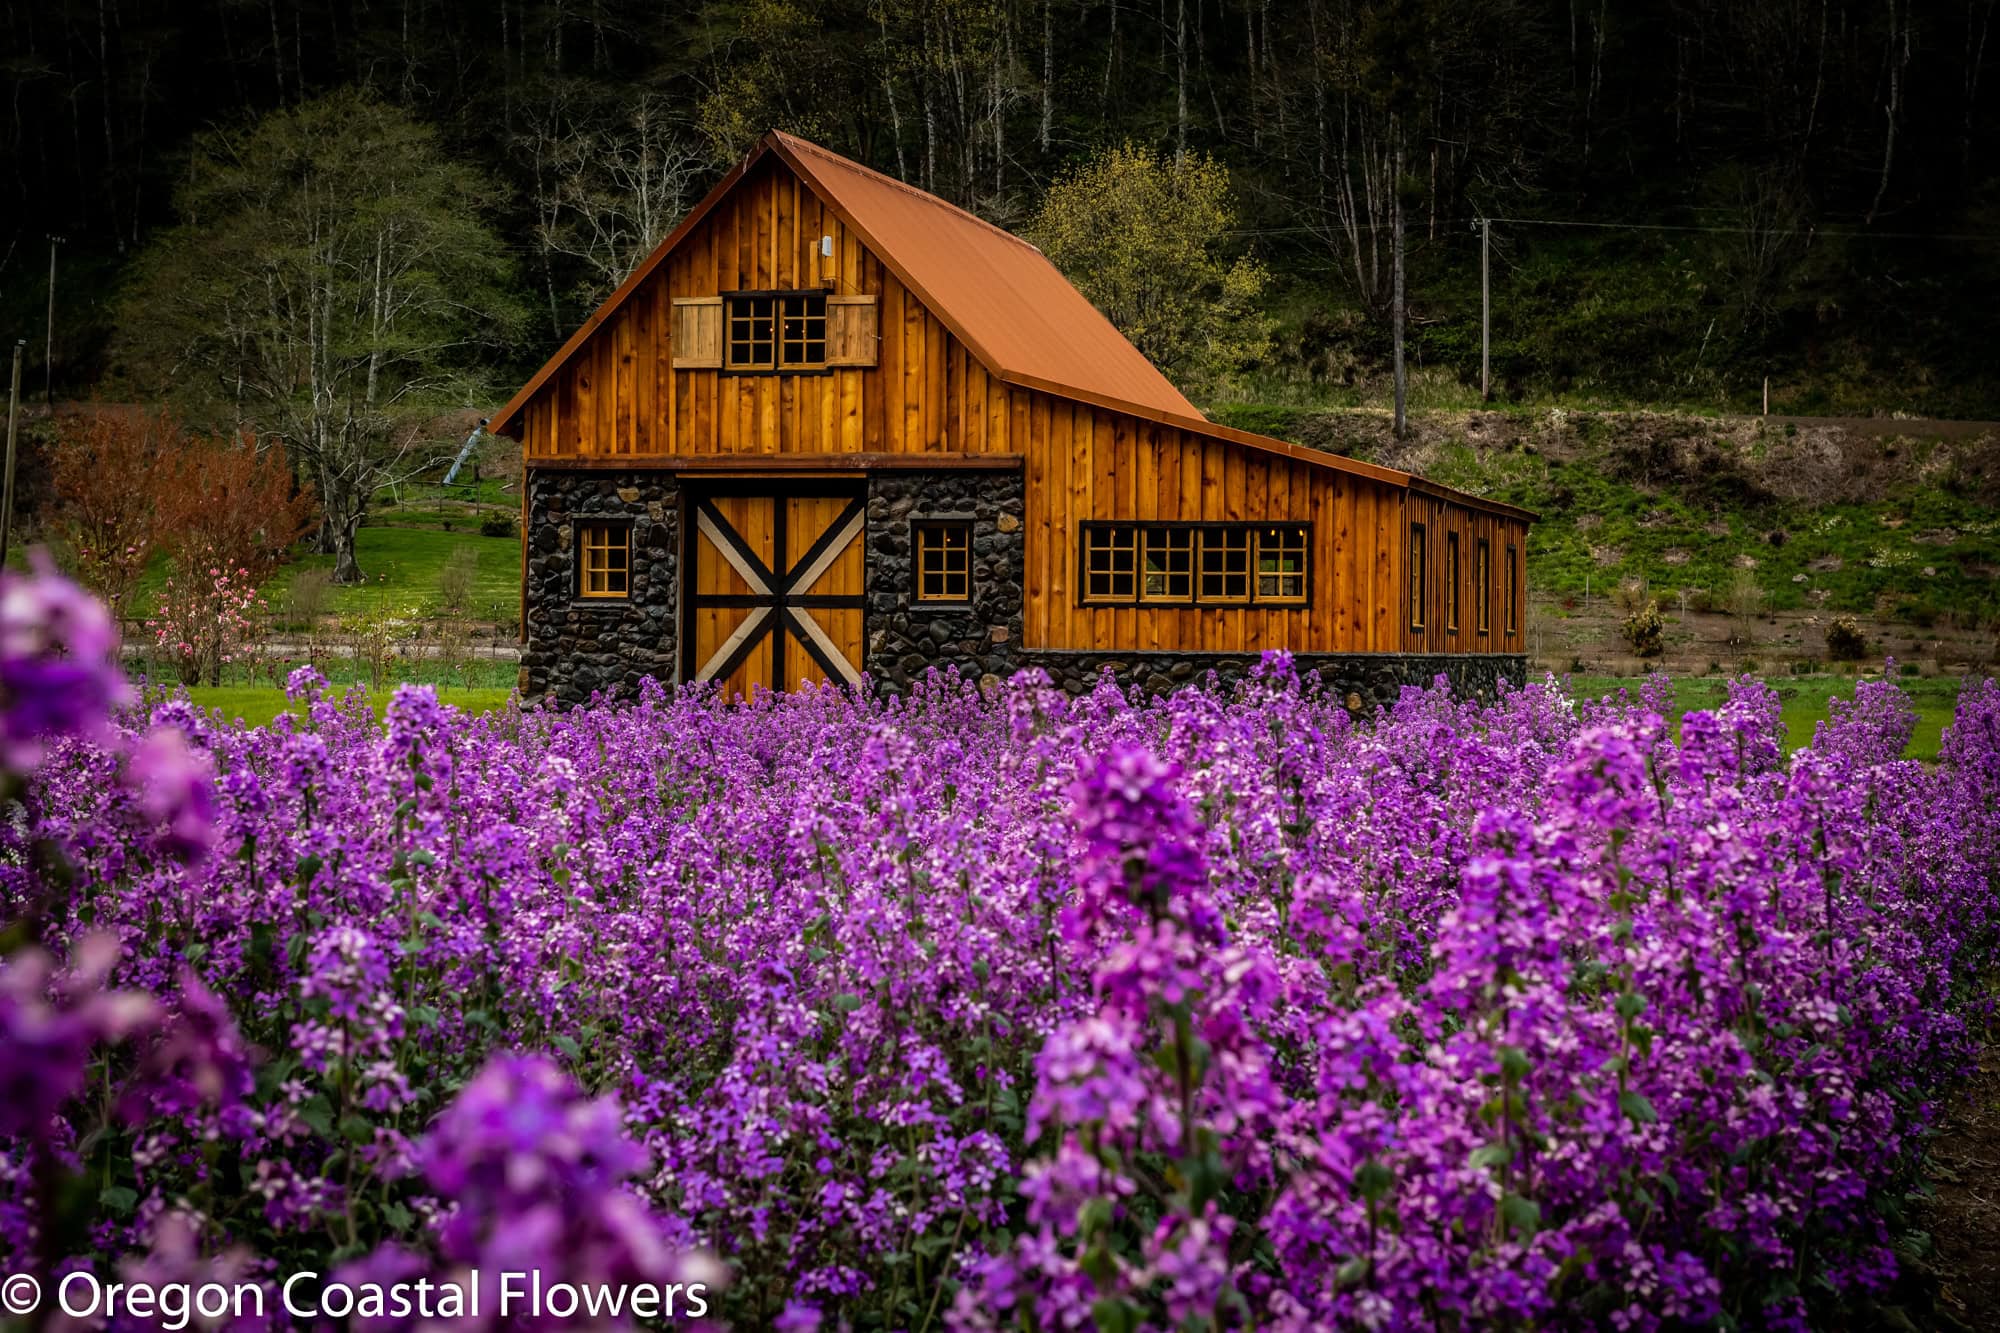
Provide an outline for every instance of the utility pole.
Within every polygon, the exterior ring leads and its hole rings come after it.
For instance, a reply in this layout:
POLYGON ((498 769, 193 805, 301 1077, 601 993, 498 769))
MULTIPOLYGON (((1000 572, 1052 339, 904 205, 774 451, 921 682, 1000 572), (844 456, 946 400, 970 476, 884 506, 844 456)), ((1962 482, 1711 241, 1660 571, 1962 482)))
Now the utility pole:
POLYGON ((27 339, 16 339, 13 353, 4 467, 4 493, 0 495, 0 565, 4 565, 11 539, 11 524, 13 509, 18 410, 23 360, 27 339))
POLYGON ((55 290, 57 249, 67 238, 51 233, 48 237, 50 243, 47 312, 45 339, 45 404, 52 408, 53 326, 55 307, 55 290))
POLYGON ((1482 305, 1481 332, 1481 402, 1491 402, 1490 368, 1490 218, 1482 216, 1477 221, 1481 239, 1481 283, 1482 305))

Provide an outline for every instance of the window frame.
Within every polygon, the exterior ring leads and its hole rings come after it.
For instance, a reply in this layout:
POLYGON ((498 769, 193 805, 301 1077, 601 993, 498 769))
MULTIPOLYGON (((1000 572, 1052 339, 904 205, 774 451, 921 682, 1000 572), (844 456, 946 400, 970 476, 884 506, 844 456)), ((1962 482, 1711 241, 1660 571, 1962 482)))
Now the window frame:
POLYGON ((1141 587, 1140 525, 1128 522, 1106 521, 1079 524, 1078 592, 1085 605, 1129 606, 1137 603, 1141 587), (1115 568, 1097 569, 1093 564, 1092 556, 1100 552, 1116 557, 1121 547, 1114 541, 1100 544, 1092 540, 1100 535, 1125 539, 1122 552, 1127 558, 1127 568, 1122 572, 1131 584, 1129 593, 1110 592, 1099 595, 1091 591, 1092 580, 1100 574, 1107 579, 1117 579, 1120 572, 1115 568))
MULTIPOLYGON (((972 556, 975 521, 969 518, 953 516, 912 518, 910 525, 911 573, 910 606, 927 610, 962 608, 971 605, 974 593, 972 556), (955 572, 963 581, 963 595, 926 596, 924 589, 927 572, 925 538, 933 534, 960 534, 964 540, 957 549, 965 566, 961 572, 945 568, 937 571, 948 587, 955 572)), ((947 558, 954 551, 948 543, 938 550, 947 558)))
MULTIPOLYGON (((594 605, 631 601, 635 573, 633 559, 632 520, 628 518, 580 516, 572 520, 571 542, 572 562, 572 598, 576 601, 594 605), (620 590, 591 591, 590 584, 592 571, 590 553, 594 550, 611 551, 622 550, 624 558, 624 587, 620 590), (590 541, 591 529, 601 529, 608 539, 599 546, 590 541)), ((602 570, 608 584, 610 575, 616 572, 607 561, 602 570)))
MULTIPOLYGON (((1254 532, 1249 524, 1212 524, 1198 529, 1194 589, 1197 606, 1247 606, 1253 603, 1256 581, 1254 532), (1212 541, 1216 553, 1225 556, 1242 555, 1242 596, 1222 595, 1209 596, 1203 586, 1209 575, 1207 566, 1212 541), (1237 536, 1242 539, 1240 549, 1232 543, 1237 536)), ((1218 577, 1231 578, 1237 571, 1222 569, 1218 577)))
POLYGON ((1147 606, 1191 606, 1196 604, 1197 555, 1199 544, 1194 524, 1162 523, 1138 523, 1138 603, 1147 606), (1155 595, 1149 593, 1147 584, 1152 575, 1149 566, 1156 537, 1164 540, 1159 548, 1167 556, 1179 555, 1185 559, 1184 567, 1178 571, 1163 566, 1161 577, 1167 581, 1168 591, 1155 595), (1177 574, 1184 590, 1178 596, 1170 589, 1177 574))
MULTIPOLYGON (((721 374, 743 376, 832 374, 833 367, 829 361, 831 325, 830 287, 812 287, 792 289, 750 289, 720 293, 722 303, 721 374), (738 303, 768 298, 772 303, 769 344, 772 358, 770 364, 740 363, 736 360, 737 341, 734 335, 735 310, 738 303), (787 361, 784 352, 785 304, 787 300, 813 300, 819 303, 819 360, 787 361)), ((803 342, 809 346, 814 339, 806 338, 803 342)))
POLYGON ((1446 588, 1445 625, 1448 634, 1457 634, 1461 628, 1460 585, 1460 534, 1456 531, 1447 531, 1445 581, 1446 588))
POLYGON ((1504 620, 1504 634, 1510 637, 1516 635, 1519 622, 1517 584, 1519 569, 1517 544, 1511 541, 1506 544, 1505 586, 1503 602, 1504 620))
MULTIPOLYGON (((1268 522, 1253 525, 1252 576, 1252 601, 1256 606, 1293 607, 1305 605, 1308 599, 1311 540, 1309 525, 1293 522, 1268 522), (1264 568, 1266 538, 1268 534, 1296 534, 1298 541, 1296 548, 1297 570, 1277 569, 1267 574, 1264 568), (1297 594, 1274 593, 1267 595, 1262 590, 1262 583, 1267 576, 1282 580, 1296 577, 1298 585, 1297 594)), ((1279 545, 1280 559, 1295 552, 1288 542, 1279 545)))
POLYGON ((1293 610, 1311 606, 1313 570, 1313 523, 1289 519, 1265 522, 1223 522, 1105 519, 1077 523, 1074 604, 1080 607, 1183 609, 1242 607, 1293 610), (1258 596, 1260 533, 1267 528, 1294 529, 1301 535, 1299 580, 1302 591, 1299 596, 1258 596), (1107 529, 1132 535, 1133 585, 1130 593, 1095 595, 1090 591, 1092 536, 1107 529), (1203 560, 1209 541, 1231 540, 1239 536, 1243 540, 1243 597, 1204 596, 1202 592, 1203 560), (1188 562, 1184 595, 1152 594, 1146 590, 1149 551, 1185 551, 1188 562))
POLYGON ((1427 604, 1429 577, 1426 524, 1412 521, 1409 534, 1409 625, 1413 632, 1424 633, 1427 623, 1427 604))
POLYGON ((1492 576, 1490 539, 1482 537, 1476 540, 1475 565, 1474 608, 1477 634, 1483 636, 1491 634, 1491 592, 1492 576))

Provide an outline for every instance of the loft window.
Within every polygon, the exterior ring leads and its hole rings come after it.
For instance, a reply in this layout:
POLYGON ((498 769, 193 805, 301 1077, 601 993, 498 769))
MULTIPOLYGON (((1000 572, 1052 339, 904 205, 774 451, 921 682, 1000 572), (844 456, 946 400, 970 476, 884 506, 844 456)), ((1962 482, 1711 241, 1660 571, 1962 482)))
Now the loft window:
POLYGON ((1191 528, 1149 525, 1143 531, 1143 576, 1140 598, 1148 602, 1190 603, 1194 600, 1193 581, 1195 534, 1191 528))
POLYGON ((583 522, 578 525, 575 539, 579 554, 577 591, 580 597, 586 599, 620 599, 630 596, 630 525, 622 522, 583 522))
POLYGON ((1483 538, 1478 540, 1476 548, 1474 579, 1474 591, 1476 627, 1478 633, 1485 634, 1490 632, 1491 589, 1490 542, 1483 538))
POLYGON ((1511 542, 1506 549, 1504 606, 1505 612, 1505 631, 1509 636, 1517 632, 1517 597, 1516 590, 1518 571, 1517 547, 1511 542))
POLYGON ((1130 602, 1137 596, 1137 528, 1129 524, 1090 524, 1083 529, 1083 584, 1085 600, 1096 602, 1130 602))
POLYGON ((1428 571, 1427 566, 1426 531, 1423 524, 1413 523, 1410 530, 1409 573, 1410 625, 1413 630, 1422 631, 1425 627, 1425 609, 1427 601, 1428 571))
POLYGON ((964 602, 970 600, 970 567, 971 523, 962 521, 927 521, 915 524, 916 576, 916 597, 919 602, 964 602))
POLYGON ((1264 526, 1256 530, 1257 602, 1277 604, 1303 603, 1306 599, 1307 530, 1299 525, 1264 526))
POLYGON ((726 296, 727 324, 727 367, 732 370, 763 373, 824 369, 827 358, 827 302, 825 292, 735 293, 726 296))
POLYGON ((1252 534, 1248 527, 1210 527, 1199 531, 1199 599, 1205 603, 1242 603, 1250 601, 1251 585, 1250 579, 1252 534))
POLYGON ((1449 632, 1456 633, 1460 626, 1460 592, 1459 533, 1449 532, 1447 536, 1444 576, 1446 583, 1446 627, 1449 632))

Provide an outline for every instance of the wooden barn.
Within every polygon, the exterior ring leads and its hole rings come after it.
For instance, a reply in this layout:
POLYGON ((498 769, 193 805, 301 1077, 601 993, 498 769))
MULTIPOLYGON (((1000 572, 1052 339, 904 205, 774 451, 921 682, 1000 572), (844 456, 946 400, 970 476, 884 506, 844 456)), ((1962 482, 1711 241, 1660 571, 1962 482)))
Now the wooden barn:
POLYGON ((787 134, 766 135, 491 421, 523 446, 523 693, 579 702, 595 691, 629 692, 643 679, 722 682, 732 692, 828 680, 902 689, 934 665, 982 678, 1038 664, 1075 689, 1109 666, 1121 679, 1159 688, 1214 667, 1234 675, 1266 649, 1287 648, 1360 702, 1445 672, 1466 691, 1525 674, 1522 627, 1528 513, 1394 471, 1208 422, 1033 246, 934 197, 787 134))

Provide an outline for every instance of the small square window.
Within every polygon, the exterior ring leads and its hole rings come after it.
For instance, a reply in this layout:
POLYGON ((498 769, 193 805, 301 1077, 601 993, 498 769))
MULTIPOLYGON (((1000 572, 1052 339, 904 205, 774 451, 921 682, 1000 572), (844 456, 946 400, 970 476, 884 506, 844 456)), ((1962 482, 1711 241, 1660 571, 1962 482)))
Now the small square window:
POLYGON ((825 292, 733 294, 727 296, 727 367, 733 370, 757 372, 823 369, 827 359, 827 301, 825 292))
POLYGON ((630 595, 630 525, 622 522, 583 522, 578 525, 575 540, 578 552, 578 595, 586 599, 608 599, 625 598, 630 595))
POLYGON ((1152 525, 1143 530, 1143 574, 1140 597, 1143 602, 1192 604, 1195 539, 1194 529, 1152 525))
POLYGON ((1251 587, 1252 532, 1246 527, 1214 527, 1201 529, 1199 533, 1199 599, 1205 603, 1244 603, 1250 601, 1251 587))
POLYGON ((919 602, 964 602, 970 600, 970 558, 971 524, 963 521, 926 521, 915 524, 916 598, 919 602))
POLYGON ((1085 601, 1093 602, 1130 602, 1137 598, 1137 529, 1131 524, 1092 524, 1085 526, 1083 534, 1084 586, 1085 601))
POLYGON ((1256 600, 1261 603, 1303 603, 1306 599, 1307 530, 1302 525, 1265 526, 1257 530, 1257 581, 1256 600))

